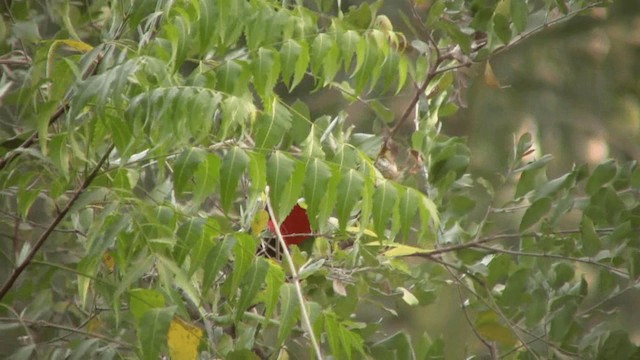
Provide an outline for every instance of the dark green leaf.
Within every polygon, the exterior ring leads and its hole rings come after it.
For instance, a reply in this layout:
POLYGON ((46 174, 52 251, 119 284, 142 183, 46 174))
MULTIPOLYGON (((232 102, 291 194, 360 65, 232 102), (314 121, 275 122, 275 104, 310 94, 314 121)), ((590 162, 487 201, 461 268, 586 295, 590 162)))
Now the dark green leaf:
POLYGON ((546 197, 535 201, 526 211, 522 218, 519 228, 521 232, 526 230, 537 223, 548 213, 551 208, 551 199, 546 197))
POLYGON ((166 339, 168 328, 176 308, 175 305, 171 307, 163 308, 153 308, 145 312, 140 321, 138 327, 138 338, 140 343, 142 354, 142 358, 146 360, 156 360, 160 353, 160 351, 166 343, 166 339))

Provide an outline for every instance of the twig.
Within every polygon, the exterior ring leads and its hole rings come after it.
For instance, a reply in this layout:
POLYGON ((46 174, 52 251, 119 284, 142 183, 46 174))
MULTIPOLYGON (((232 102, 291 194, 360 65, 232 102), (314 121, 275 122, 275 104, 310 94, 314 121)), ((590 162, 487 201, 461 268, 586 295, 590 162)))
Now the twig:
POLYGON ((580 258, 555 254, 541 253, 524 252, 512 250, 497 248, 492 247, 480 244, 477 244, 473 247, 484 249, 492 252, 508 254, 518 256, 530 257, 549 258, 557 259, 593 265, 602 267, 609 271, 618 275, 626 279, 629 279, 629 274, 626 272, 612 266, 594 261, 590 259, 580 258))
POLYGON ((274 226, 275 233, 291 273, 293 283, 299 300, 303 322, 309 335, 317 359, 324 359, 318 342, 313 331, 313 330, 309 315, 307 311, 306 302, 303 295, 302 288, 296 268, 286 243, 283 237, 279 227, 280 222, 278 222, 269 197, 269 185, 265 189, 267 207, 270 218, 278 226, 274 226))
POLYGON ((103 156, 96 165, 92 172, 88 175, 80 187, 76 191, 63 209, 59 213, 56 217, 35 243, 33 247, 26 256, 24 260, 14 269, 9 277, 0 289, 0 302, 11 288, 15 282, 22 273, 29 265, 36 254, 49 237, 54 231, 57 226, 61 222, 80 196, 96 177, 112 151, 114 147, 113 143, 107 150, 103 156))
POLYGON ((126 348, 134 348, 131 344, 123 342, 119 340, 114 339, 98 333, 86 331, 76 328, 57 324, 41 320, 32 320, 20 318, 0 317, 0 322, 10 323, 18 321, 25 324, 38 327, 44 327, 57 329, 80 334, 88 336, 94 338, 102 340, 109 343, 113 343, 126 348))

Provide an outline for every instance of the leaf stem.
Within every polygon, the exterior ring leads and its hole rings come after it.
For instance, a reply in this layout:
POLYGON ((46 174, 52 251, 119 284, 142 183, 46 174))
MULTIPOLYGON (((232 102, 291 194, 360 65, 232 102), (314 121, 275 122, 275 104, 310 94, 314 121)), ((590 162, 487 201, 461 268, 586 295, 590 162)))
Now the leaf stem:
POLYGON ((292 279, 300 305, 303 323, 309 335, 317 359, 324 359, 318 342, 315 336, 307 309, 306 302, 304 298, 298 274, 294 263, 285 241, 280 230, 280 223, 277 219, 269 197, 269 185, 265 189, 267 207, 269 215, 272 220, 278 226, 274 226, 275 233, 292 276, 292 279))

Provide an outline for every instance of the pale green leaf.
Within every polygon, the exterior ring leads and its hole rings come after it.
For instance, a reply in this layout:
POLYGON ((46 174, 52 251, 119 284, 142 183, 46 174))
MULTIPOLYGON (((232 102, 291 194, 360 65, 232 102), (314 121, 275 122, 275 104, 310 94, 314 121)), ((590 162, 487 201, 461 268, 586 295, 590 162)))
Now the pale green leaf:
POLYGON ((223 241, 218 241, 216 245, 211 249, 207 255, 203 268, 204 273, 202 282, 203 292, 204 294, 210 288, 214 281, 219 275, 219 273, 223 266, 229 262, 231 258, 231 249, 234 244, 235 243, 226 237, 223 241))
POLYGON ((242 282, 241 293, 236 306, 236 321, 241 320, 245 310, 254 302, 259 290, 261 289, 268 271, 269 269, 269 263, 262 257, 256 257, 247 271, 242 282))
POLYGON ((161 350, 166 342, 166 338, 169 325, 176 309, 173 305, 172 307, 160 308, 152 308, 145 312, 140 321, 138 327, 138 338, 142 354, 142 358, 145 360, 154 360, 158 358, 161 350))
POLYGON ((235 193, 241 177, 247 166, 249 161, 248 155, 240 147, 235 147, 229 150, 223 159, 220 169, 220 195, 222 208, 228 212, 234 200, 236 195, 235 193))
POLYGON ((278 219, 282 219, 289 213, 290 209, 280 209, 281 200, 282 200, 286 193, 286 188, 295 169, 299 166, 299 162, 291 158, 282 152, 276 150, 267 161, 267 169, 266 173, 267 177, 267 183, 270 188, 270 194, 269 194, 271 202, 275 208, 276 216, 278 219))
POLYGON ((194 186, 193 191, 193 200, 197 207, 205 198, 215 192, 220 171, 220 166, 221 162, 217 155, 206 153, 197 168, 197 169, 193 175, 194 186))
POLYGON ((277 101, 274 100, 270 110, 266 113, 262 113, 256 120, 253 129, 253 134, 255 141, 257 150, 262 151, 270 150, 280 142, 285 134, 291 127, 292 116, 288 109, 282 105, 277 101))
POLYGON ((360 197, 364 181, 361 175, 355 170, 351 169, 344 174, 340 180, 337 190, 337 197, 338 201, 336 207, 341 232, 344 231, 346 227, 352 211, 360 197))
POLYGON ((280 290, 283 284, 284 284, 285 276, 284 270, 276 263, 272 261, 268 261, 269 267, 266 275, 265 284, 265 323, 269 319, 271 319, 276 308, 280 294, 280 290))
POLYGON ((206 155, 204 151, 198 148, 191 148, 184 151, 179 155, 174 164, 174 170, 173 177, 176 196, 180 196, 186 189, 194 187, 193 176, 206 155))
POLYGON ((332 174, 329 168, 322 160, 316 158, 306 165, 306 174, 304 180, 304 194, 309 220, 313 229, 319 229, 317 221, 317 217, 319 213, 320 205, 324 196, 326 195, 327 187, 332 174))
POLYGON ((154 308, 161 308, 165 306, 165 298, 159 291, 152 289, 147 289, 138 288, 129 290, 128 294, 129 296, 129 309, 135 320, 140 321, 147 310, 154 308))
POLYGON ((373 202, 375 205, 373 208, 373 221, 375 232, 380 236, 384 236, 386 227, 391 217, 397 198, 397 191, 394 185, 389 181, 383 180, 374 191, 373 198, 373 202))
POLYGON ((280 287, 280 325, 278 329, 277 340, 278 338, 278 346, 284 343, 284 342, 289 336, 298 319, 300 311, 299 306, 299 301, 296 295, 295 284, 287 283, 280 287))
POLYGON ((255 239, 251 236, 245 233, 235 233, 234 237, 236 241, 232 249, 233 257, 233 270, 231 276, 231 283, 228 294, 229 298, 235 298, 237 290, 240 284, 251 264, 252 260, 255 256, 257 245, 255 239))
POLYGON ((265 103, 267 101, 272 97, 273 89, 280 73, 280 58, 278 54, 275 50, 266 48, 260 48, 257 53, 257 57, 253 63, 253 82, 256 90, 265 103))

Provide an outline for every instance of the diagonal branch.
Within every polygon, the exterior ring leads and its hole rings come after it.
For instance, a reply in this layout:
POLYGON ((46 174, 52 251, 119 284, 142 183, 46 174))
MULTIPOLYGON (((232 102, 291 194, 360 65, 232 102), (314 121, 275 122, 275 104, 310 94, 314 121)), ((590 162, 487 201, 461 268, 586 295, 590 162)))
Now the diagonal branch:
POLYGON ((81 186, 76 190, 71 198, 66 205, 42 234, 35 243, 33 247, 28 253, 22 262, 16 267, 0 289, 0 302, 10 290, 18 278, 30 264, 36 254, 66 215, 80 196, 98 175, 100 170, 107 160, 115 145, 111 145, 107 150, 103 156, 98 162, 93 170, 85 179, 81 186))
POLYGON ((307 309, 306 302, 303 295, 298 273, 286 243, 280 230, 280 222, 277 221, 269 196, 269 187, 267 186, 265 190, 268 213, 273 222, 277 224, 274 228, 276 235, 292 276, 292 280, 295 287, 301 310, 302 320, 305 328, 309 335, 317 359, 324 359, 318 342, 315 336, 307 309))

